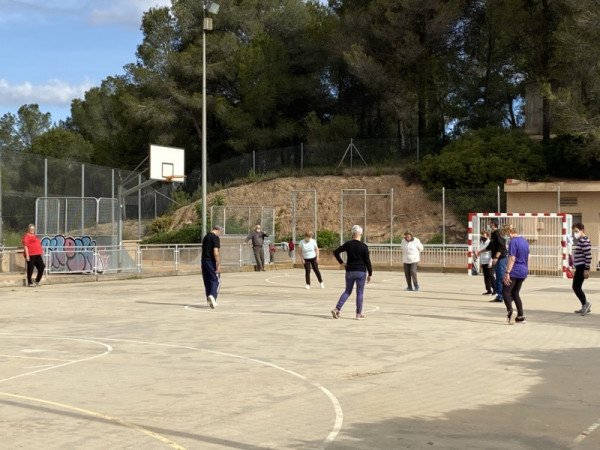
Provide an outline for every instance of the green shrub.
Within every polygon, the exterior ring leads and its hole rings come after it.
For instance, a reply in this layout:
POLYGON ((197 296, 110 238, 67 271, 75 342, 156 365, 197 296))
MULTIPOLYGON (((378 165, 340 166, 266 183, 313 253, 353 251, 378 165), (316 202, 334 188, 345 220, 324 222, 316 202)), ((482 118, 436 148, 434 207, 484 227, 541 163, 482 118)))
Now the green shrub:
POLYGON ((3 237, 3 242, 4 246, 9 247, 22 247, 22 239, 26 231, 21 232, 8 229, 4 229, 2 239, 3 237))
POLYGON ((340 234, 327 229, 322 229, 317 232, 317 244, 319 248, 328 249, 336 248, 339 246, 340 238, 340 234))
POLYGON ((169 232, 161 232, 145 238, 141 242, 141 244, 176 244, 197 243, 201 243, 201 226, 195 225, 187 226, 180 229, 169 232))
POLYGON ((153 220, 150 224, 149 231, 153 233, 159 233, 167 231, 173 223, 173 217, 170 215, 163 215, 153 220))
POLYGON ((443 239, 442 235, 438 234, 434 234, 427 242, 427 244, 443 244, 443 239))

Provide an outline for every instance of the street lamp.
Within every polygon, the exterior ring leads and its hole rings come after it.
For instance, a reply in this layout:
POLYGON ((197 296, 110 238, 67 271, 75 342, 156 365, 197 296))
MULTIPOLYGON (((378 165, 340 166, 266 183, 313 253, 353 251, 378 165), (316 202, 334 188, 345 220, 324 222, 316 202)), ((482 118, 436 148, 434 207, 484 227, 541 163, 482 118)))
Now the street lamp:
POLYGON ((212 18, 206 16, 207 11, 212 14, 217 14, 219 10, 219 4, 207 0, 203 0, 203 13, 202 58, 202 236, 206 235, 207 231, 207 188, 206 184, 207 172, 207 124, 206 101, 206 31, 210 31, 213 29, 212 18))

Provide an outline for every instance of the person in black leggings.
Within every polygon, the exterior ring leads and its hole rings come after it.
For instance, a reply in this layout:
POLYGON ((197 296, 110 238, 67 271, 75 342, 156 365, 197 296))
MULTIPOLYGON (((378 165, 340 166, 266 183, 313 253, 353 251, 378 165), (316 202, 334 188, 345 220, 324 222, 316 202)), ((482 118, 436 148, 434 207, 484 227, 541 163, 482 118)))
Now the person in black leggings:
POLYGON ((581 303, 581 309, 575 311, 575 313, 584 316, 591 311, 591 303, 587 301, 586 296, 582 288, 584 280, 588 278, 592 259, 591 248, 591 243, 588 236, 585 233, 583 223, 575 223, 572 228, 574 238, 578 240, 573 251, 573 259, 575 268, 575 272, 572 283, 572 288, 575 294, 581 303))
POLYGON ((515 228, 511 225, 507 224, 502 227, 501 233, 509 242, 507 268, 502 281, 503 285, 503 289, 502 293, 507 311, 507 322, 511 325, 515 323, 526 323, 520 293, 524 280, 528 277, 529 256, 530 254, 528 241, 518 234, 515 228), (517 312, 516 317, 512 307, 513 300, 517 308, 517 312))

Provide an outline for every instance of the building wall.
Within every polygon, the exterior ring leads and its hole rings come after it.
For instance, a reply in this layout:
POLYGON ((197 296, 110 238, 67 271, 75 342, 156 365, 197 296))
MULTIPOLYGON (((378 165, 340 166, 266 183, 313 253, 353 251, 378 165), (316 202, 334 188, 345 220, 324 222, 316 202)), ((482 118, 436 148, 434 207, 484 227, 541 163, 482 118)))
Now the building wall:
POLYGON ((507 195, 507 212, 520 213, 526 212, 531 213, 554 213, 559 212, 573 215, 574 222, 581 220, 585 227, 586 234, 590 237, 593 246, 600 246, 600 182, 570 182, 548 183, 531 183, 514 180, 509 180, 505 185, 505 191, 507 195))

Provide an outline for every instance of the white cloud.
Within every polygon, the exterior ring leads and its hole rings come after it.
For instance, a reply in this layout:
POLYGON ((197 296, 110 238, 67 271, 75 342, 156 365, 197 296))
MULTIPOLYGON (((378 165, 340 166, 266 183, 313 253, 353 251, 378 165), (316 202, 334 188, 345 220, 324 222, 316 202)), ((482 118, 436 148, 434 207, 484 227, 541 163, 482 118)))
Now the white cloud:
POLYGON ((66 106, 70 105, 71 101, 76 98, 83 98, 86 91, 92 88, 94 85, 91 80, 86 80, 79 85, 75 85, 56 79, 49 80, 44 84, 34 85, 28 82, 20 84, 12 84, 5 79, 0 79, 0 106, 7 107, 19 106, 32 103, 56 106, 66 106))
POLYGON ((102 6, 96 6, 90 11, 89 20, 94 24, 99 24, 116 23, 139 26, 140 25, 143 13, 153 7, 171 6, 171 0, 111 0, 102 4, 102 6))
POLYGON ((74 0, 0 0, 0 22, 13 23, 19 22, 36 23, 53 22, 55 15, 79 17, 84 21, 95 25, 116 24, 139 27, 144 12, 153 7, 171 6, 171 0, 106 0, 102 2, 74 0))

